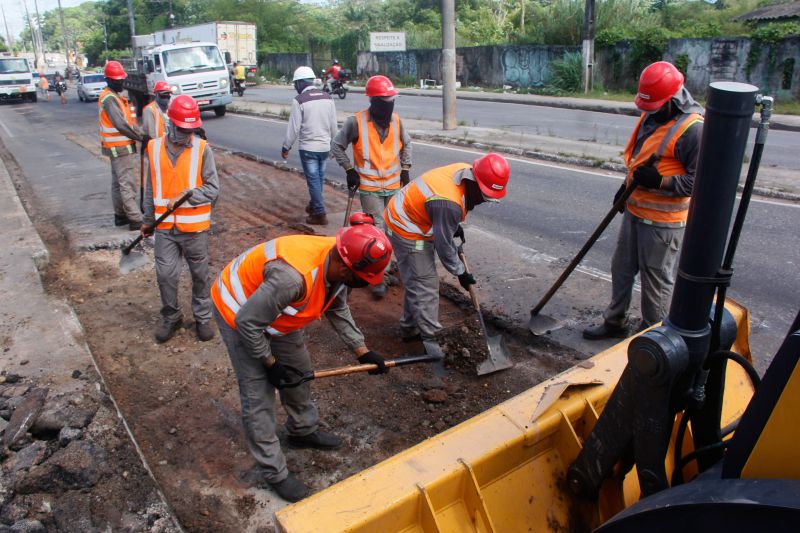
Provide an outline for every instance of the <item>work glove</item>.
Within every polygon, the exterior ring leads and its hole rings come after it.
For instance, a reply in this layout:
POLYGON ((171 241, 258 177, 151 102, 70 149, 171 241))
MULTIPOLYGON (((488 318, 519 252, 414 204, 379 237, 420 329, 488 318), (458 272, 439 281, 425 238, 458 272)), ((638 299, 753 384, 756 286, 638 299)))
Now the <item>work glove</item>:
POLYGON ((407 185, 410 181, 410 175, 409 170, 405 169, 403 169, 400 174, 400 178, 401 186, 403 186, 407 185))
POLYGON ((466 271, 458 276, 458 280, 460 284, 465 291, 469 291, 470 285, 476 284, 476 281, 473 275, 470 272, 466 271))
POLYGON ((141 141, 143 149, 143 150, 147 148, 148 144, 152 139, 150 136, 145 134, 142 139, 141 141))
POLYGON ((143 224, 140 229, 141 233, 144 237, 149 237, 153 235, 155 227, 150 225, 145 225, 143 224))
POLYGON ((278 389, 283 389, 290 381, 290 376, 287 368, 278 361, 276 359, 272 366, 266 369, 268 382, 274 387, 278 389))
POLYGON ((464 244, 465 240, 465 235, 463 227, 460 223, 457 229, 454 233, 453 236, 454 239, 459 238, 464 244))
POLYGON ((357 171, 353 168, 346 170, 347 178, 347 183, 348 189, 352 190, 357 189, 360 185, 360 177, 357 171))
MULTIPOLYGON (((615 194, 614 197, 613 204, 615 205, 622 196, 624 193, 626 189, 626 185, 627 184, 623 183, 615 194)), ((625 209, 625 205, 624 203, 617 208, 620 213, 624 213, 625 209)))
POLYGON ((634 170, 633 178, 637 181, 637 186, 640 186, 651 189, 659 189, 661 186, 663 178, 655 167, 651 166, 640 166, 634 170))
POLYGON ((385 364, 385 359, 379 354, 373 351, 368 351, 368 352, 358 357, 358 362, 361 364, 376 364, 378 368, 367 373, 374 375, 388 373, 389 369, 385 364))
POLYGON ((284 147, 283 146, 281 152, 281 156, 284 160, 288 159, 289 151, 289 150, 284 147))

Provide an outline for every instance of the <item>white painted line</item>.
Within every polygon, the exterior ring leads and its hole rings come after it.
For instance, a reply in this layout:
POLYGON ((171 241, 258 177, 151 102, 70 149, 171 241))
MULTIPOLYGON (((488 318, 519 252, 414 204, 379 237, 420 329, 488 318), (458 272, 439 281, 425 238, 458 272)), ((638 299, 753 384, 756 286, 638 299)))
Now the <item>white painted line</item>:
POLYGON ((5 121, 0 121, 0 125, 7 134, 8 136, 12 138, 14 137, 13 133, 9 130, 5 123, 5 121))

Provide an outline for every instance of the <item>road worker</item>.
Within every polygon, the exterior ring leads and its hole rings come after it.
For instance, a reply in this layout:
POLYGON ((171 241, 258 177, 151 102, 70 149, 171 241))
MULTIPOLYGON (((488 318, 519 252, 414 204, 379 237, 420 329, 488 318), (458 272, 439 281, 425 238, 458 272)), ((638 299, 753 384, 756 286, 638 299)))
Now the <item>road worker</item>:
POLYGON ((404 285, 404 301, 403 314, 400 322, 402 339, 406 342, 417 340, 435 341, 435 335, 441 328, 438 318, 439 294, 439 280, 434 261, 434 250, 447 271, 454 275, 465 290, 476 281, 459 258, 455 237, 463 237, 463 229, 460 224, 466 220, 467 213, 485 201, 496 202, 505 197, 510 171, 508 163, 500 154, 490 153, 470 163, 458 163, 436 168, 413 180, 391 199, 383 215, 398 264, 399 273, 404 285))
POLYGON ((281 154, 284 159, 288 158, 289 150, 297 140, 299 145, 299 154, 306 180, 310 198, 305 210, 307 214, 306 223, 316 225, 328 225, 323 195, 325 171, 330 152, 331 141, 338 130, 335 106, 331 96, 314 86, 315 75, 310 66, 300 66, 294 71, 293 82, 297 94, 292 101, 292 106, 285 138, 283 142, 281 154))
POLYGON ((142 111, 143 122, 142 126, 147 136, 153 139, 163 136, 166 132, 166 125, 168 122, 167 112, 170 101, 172 95, 170 87, 166 81, 161 80, 155 83, 154 90, 155 96, 154 100, 147 105, 142 111))
POLYGON ((248 447, 259 465, 265 482, 282 498, 293 503, 308 495, 308 487, 288 471, 276 432, 275 392, 277 388, 287 415, 288 442, 291 447, 330 450, 340 447, 341 438, 319 429, 319 415, 311 399, 309 382, 288 388, 302 373, 311 371, 310 356, 303 340, 303 328, 324 314, 344 343, 353 351, 359 363, 379 365, 372 373, 385 373, 388 369, 382 356, 368 349, 347 305, 347 289, 380 283, 392 253, 391 245, 383 232, 370 223, 340 229, 335 237, 300 235, 285 236, 254 246, 227 265, 213 284, 212 295, 215 306, 214 314, 238 380, 244 429, 248 447))
POLYGON ((135 172, 136 161, 133 155, 136 151, 135 142, 141 140, 144 146, 149 138, 135 122, 127 99, 122 95, 123 80, 128 76, 118 61, 108 61, 104 70, 107 86, 101 93, 98 100, 99 112, 99 123, 102 153, 110 158, 112 179, 112 200, 115 214, 114 219, 116 226, 128 225, 130 230, 137 231, 141 228, 142 214, 138 200, 140 181, 135 172))
POLYGON ((194 99, 187 95, 179 95, 173 99, 168 109, 169 121, 165 135, 151 141, 148 145, 145 161, 145 201, 143 233, 147 237, 155 232, 156 274, 162 302, 161 313, 162 319, 155 331, 156 342, 163 343, 170 339, 184 322, 178 301, 178 285, 181 269, 182 258, 186 258, 192 278, 192 309, 197 337, 202 341, 213 339, 214 331, 210 323, 212 315, 208 266, 208 242, 212 208, 219 195, 219 181, 211 147, 198 134, 201 124, 200 111, 194 99), (190 199, 155 228, 155 219, 171 208, 187 191, 191 191, 190 199))
MULTIPOLYGON (((394 110, 394 102, 398 92, 388 77, 379 75, 368 79, 364 92, 370 99, 369 107, 348 118, 332 142, 331 150, 336 161, 347 171, 347 183, 349 190, 359 190, 362 210, 373 215, 378 226, 384 230, 383 210, 394 195, 409 181, 412 158, 411 139, 394 110), (352 144, 353 162, 349 158, 345 149, 352 144)), ((383 298, 387 291, 385 282, 373 287, 373 297, 383 298)))
POLYGON ((612 295, 610 303, 603 313, 604 322, 584 329, 583 336, 588 339, 623 338, 629 335, 625 323, 632 296, 634 278, 639 272, 641 283, 641 304, 642 320, 637 329, 641 330, 661 321, 668 311, 674 280, 674 268, 681 244, 693 187, 703 125, 702 108, 683 85, 684 77, 675 66, 660 60, 646 67, 641 74, 635 103, 642 113, 623 154, 628 170, 627 177, 616 197, 634 180, 637 187, 628 199, 611 267, 612 277, 612 295))

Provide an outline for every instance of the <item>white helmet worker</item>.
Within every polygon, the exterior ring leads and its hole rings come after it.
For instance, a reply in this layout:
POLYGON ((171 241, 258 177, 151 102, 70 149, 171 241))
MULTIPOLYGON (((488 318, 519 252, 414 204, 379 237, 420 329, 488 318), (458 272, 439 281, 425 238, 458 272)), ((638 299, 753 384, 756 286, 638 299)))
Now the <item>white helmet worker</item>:
POLYGON ((294 71, 293 80, 291 81, 305 80, 309 80, 313 81, 316 77, 314 72, 311 67, 305 66, 300 66, 294 71))

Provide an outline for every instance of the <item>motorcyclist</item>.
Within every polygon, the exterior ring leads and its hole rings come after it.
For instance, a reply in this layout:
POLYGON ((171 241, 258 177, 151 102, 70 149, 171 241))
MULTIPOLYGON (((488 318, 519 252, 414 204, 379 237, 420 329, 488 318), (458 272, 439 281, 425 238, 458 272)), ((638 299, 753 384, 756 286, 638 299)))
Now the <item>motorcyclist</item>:
POLYGON ((339 80, 340 71, 343 70, 339 63, 338 59, 333 59, 330 67, 325 73, 326 81, 326 85, 328 92, 333 92, 333 82, 339 80))
POLYGON ((244 66, 239 64, 238 62, 234 62, 233 67, 233 76, 236 88, 240 86, 244 87, 246 80, 246 70, 244 66))
POLYGON ((63 77, 59 71, 56 71, 53 77, 53 81, 56 91, 60 98, 62 104, 67 104, 66 94, 65 96, 66 88, 66 83, 63 77))

